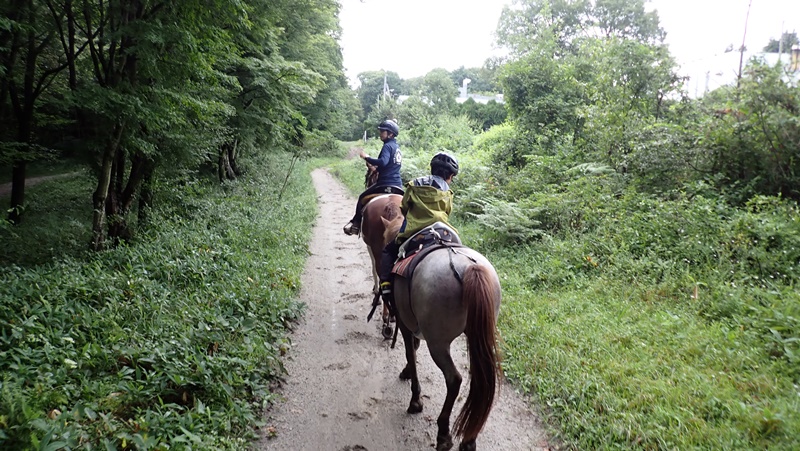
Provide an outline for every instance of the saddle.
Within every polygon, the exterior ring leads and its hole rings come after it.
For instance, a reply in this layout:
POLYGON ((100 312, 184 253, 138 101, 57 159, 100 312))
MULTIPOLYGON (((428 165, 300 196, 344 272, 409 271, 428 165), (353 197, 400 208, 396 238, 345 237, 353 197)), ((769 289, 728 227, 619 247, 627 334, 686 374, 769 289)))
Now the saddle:
POLYGON ((393 266, 392 273, 405 278, 410 279, 416 266, 432 251, 443 247, 461 247, 461 242, 456 232, 449 226, 441 222, 437 222, 429 226, 424 228, 407 239, 400 247, 398 254, 398 258, 393 266))
POLYGON ((361 204, 362 208, 367 204, 374 198, 388 194, 397 194, 401 196, 404 195, 404 190, 400 187, 387 185, 380 187, 380 191, 366 195, 362 198, 362 202, 361 204))

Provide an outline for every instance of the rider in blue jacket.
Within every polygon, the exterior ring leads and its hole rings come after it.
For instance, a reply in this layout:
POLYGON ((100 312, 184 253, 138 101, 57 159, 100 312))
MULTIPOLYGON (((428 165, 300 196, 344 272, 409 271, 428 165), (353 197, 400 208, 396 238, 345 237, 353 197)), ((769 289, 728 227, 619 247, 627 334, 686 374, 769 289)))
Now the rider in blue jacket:
POLYGON ((377 168, 379 175, 377 182, 365 190, 359 197, 354 216, 343 229, 347 235, 356 235, 360 232, 361 218, 364 196, 385 192, 396 192, 390 187, 396 187, 402 191, 402 180, 400 174, 402 155, 395 138, 399 133, 399 126, 392 120, 385 120, 378 125, 380 137, 384 144, 377 158, 371 158, 362 150, 359 157, 377 168))

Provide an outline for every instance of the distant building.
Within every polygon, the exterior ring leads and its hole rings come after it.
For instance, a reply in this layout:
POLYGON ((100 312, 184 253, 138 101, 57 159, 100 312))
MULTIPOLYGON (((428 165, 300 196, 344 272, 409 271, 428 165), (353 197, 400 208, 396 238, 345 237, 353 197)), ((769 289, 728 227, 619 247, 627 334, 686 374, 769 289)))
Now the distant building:
MULTIPOLYGON (((486 104, 490 101, 494 100, 498 103, 503 104, 504 102, 504 98, 503 94, 497 94, 493 96, 482 95, 476 94, 468 94, 467 97, 462 97, 460 96, 456 98, 456 103, 463 103, 469 99, 469 98, 473 99, 476 103, 486 104)), ((397 103, 402 104, 406 100, 411 97, 407 95, 399 95, 397 98, 397 103)), ((426 98, 421 99, 427 104, 429 105, 433 104, 426 98)))
POLYGON ((460 97, 456 98, 457 103, 463 103, 469 99, 473 99, 476 103, 486 104, 490 101, 494 100, 498 103, 503 104, 504 102, 504 98, 503 94, 497 94, 493 96, 489 96, 476 94, 467 94, 467 97, 460 97))
MULTIPOLYGON (((727 85, 731 86, 736 84, 741 56, 739 52, 733 51, 683 65, 678 72, 682 75, 690 77, 685 86, 690 97, 700 97, 708 92, 727 85)), ((800 82, 800 46, 795 45, 790 53, 783 53, 745 52, 742 65, 742 71, 751 59, 756 58, 771 66, 781 63, 786 70, 787 81, 800 82)))
POLYGON ((462 86, 459 90, 459 95, 456 99, 457 103, 463 103, 470 98, 474 100, 475 102, 483 104, 487 104, 488 102, 493 100, 499 103, 504 103, 503 94, 497 94, 493 96, 489 96, 476 94, 468 94, 468 84, 472 81, 468 78, 465 78, 462 83, 462 86))
MULTIPOLYGON (((501 104, 505 103, 503 94, 496 94, 492 96, 473 94, 469 94, 467 91, 467 84, 472 81, 468 78, 463 81, 462 86, 459 90, 459 94, 455 101, 458 103, 463 103, 470 98, 478 103, 485 104, 493 100, 501 104)), ((396 99, 397 103, 401 104, 412 96, 407 95, 398 95, 396 99)), ((388 93, 390 93, 386 79, 384 77, 384 99, 388 93)), ((422 101, 428 105, 432 105, 431 101, 425 97, 422 97, 422 101)))

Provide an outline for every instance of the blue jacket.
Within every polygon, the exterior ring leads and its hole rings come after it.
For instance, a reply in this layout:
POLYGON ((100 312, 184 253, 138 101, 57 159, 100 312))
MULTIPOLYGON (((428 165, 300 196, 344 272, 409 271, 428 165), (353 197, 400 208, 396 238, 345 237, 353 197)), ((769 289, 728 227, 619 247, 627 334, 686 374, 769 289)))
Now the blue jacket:
POLYGON ((400 173, 402 154, 395 139, 393 138, 385 142, 377 158, 373 158, 367 157, 365 160, 370 164, 377 167, 379 175, 376 185, 383 186, 391 186, 402 187, 402 181, 400 173))

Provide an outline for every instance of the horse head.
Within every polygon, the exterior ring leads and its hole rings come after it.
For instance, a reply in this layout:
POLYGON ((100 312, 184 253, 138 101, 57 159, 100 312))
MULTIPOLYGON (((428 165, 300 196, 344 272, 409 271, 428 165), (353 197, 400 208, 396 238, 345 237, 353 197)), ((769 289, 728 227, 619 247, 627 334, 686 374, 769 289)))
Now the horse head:
POLYGON ((387 203, 384 209, 384 212, 381 218, 384 228, 384 242, 387 243, 396 237, 402 225, 404 218, 399 206, 395 203, 387 203))

